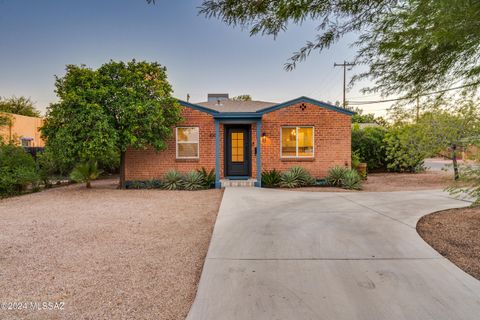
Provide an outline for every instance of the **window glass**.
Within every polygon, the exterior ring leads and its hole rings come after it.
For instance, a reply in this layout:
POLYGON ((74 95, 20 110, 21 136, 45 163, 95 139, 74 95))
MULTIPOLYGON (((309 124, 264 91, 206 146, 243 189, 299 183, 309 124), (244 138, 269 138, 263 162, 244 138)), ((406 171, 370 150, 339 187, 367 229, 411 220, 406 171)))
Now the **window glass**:
POLYGON ((281 157, 314 157, 314 127, 281 127, 281 157))
POLYGON ((282 156, 285 157, 295 157, 296 155, 296 128, 294 127, 283 127, 282 130, 282 156))
POLYGON ((199 158, 199 127, 181 127, 177 129, 177 158, 199 158))
POLYGON ((243 162, 244 160, 244 136, 243 132, 232 132, 231 137, 231 149, 232 161, 235 162, 243 162))
POLYGON ((298 156, 301 157, 309 157, 313 156, 313 128, 311 127, 299 127, 298 130, 298 156))

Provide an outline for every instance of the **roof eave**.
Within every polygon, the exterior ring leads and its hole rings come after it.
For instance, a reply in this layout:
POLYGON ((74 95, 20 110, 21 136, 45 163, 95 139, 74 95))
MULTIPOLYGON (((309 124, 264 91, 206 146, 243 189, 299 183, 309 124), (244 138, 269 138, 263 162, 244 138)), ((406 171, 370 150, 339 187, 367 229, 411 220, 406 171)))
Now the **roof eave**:
POLYGON ((259 113, 263 114, 271 112, 285 107, 300 103, 309 103, 321 107, 334 111, 348 115, 353 116, 355 112, 342 108, 333 105, 317 100, 303 96, 289 101, 288 101, 269 107, 259 110, 255 113, 259 113))

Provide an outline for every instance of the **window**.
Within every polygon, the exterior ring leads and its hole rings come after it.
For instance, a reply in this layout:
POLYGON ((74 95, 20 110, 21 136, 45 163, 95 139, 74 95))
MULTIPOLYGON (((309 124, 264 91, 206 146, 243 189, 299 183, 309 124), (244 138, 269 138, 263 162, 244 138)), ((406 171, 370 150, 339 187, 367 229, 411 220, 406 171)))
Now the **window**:
POLYGON ((281 156, 287 158, 293 158, 314 157, 314 127, 281 127, 281 156))
POLYGON ((199 127, 176 127, 176 157, 179 159, 194 159, 199 158, 199 127))
POLYGON ((231 138, 231 142, 232 162, 244 162, 244 133, 242 132, 233 132, 231 138))

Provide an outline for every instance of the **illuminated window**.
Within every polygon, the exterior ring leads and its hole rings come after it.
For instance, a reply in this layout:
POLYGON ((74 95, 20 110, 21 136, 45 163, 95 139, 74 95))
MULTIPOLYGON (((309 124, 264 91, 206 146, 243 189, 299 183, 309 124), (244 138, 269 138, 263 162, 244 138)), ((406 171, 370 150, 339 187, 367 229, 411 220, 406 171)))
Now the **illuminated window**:
POLYGON ((194 159, 199 158, 199 127, 176 127, 176 157, 179 159, 194 159))
POLYGON ((231 146, 232 162, 243 162, 244 160, 244 133, 242 132, 232 132, 231 137, 231 146))
POLYGON ((291 157, 297 158, 308 157, 314 157, 314 127, 281 127, 281 156, 286 158, 291 157))

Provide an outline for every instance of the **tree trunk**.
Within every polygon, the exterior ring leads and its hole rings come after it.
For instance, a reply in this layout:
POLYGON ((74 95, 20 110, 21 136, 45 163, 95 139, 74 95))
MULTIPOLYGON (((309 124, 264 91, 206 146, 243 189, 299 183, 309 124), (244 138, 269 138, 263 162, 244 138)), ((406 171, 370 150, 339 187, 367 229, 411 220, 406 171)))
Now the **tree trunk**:
POLYGON ((124 189, 125 185, 125 151, 121 151, 120 156, 121 157, 120 162, 120 174, 119 189, 124 189))
POLYGON ((90 180, 86 182, 86 188, 90 189, 91 187, 91 181, 90 180))
POLYGON ((452 146, 452 158, 454 173, 454 179, 457 180, 459 179, 459 175, 457 159, 457 146, 458 145, 454 144, 452 146))

